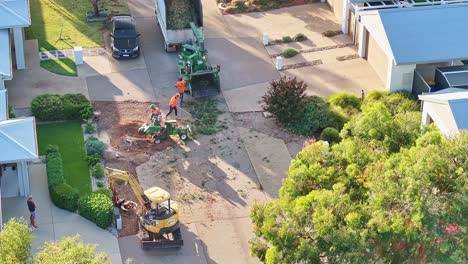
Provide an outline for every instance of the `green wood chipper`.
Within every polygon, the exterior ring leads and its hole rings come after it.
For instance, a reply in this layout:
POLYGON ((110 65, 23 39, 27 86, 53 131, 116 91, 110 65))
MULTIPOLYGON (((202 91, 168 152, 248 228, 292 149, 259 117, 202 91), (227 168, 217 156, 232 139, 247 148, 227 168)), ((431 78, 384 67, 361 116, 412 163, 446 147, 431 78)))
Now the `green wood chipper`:
POLYGON ((182 49, 178 59, 178 69, 180 74, 187 82, 187 91, 194 97, 203 97, 216 95, 220 93, 220 79, 219 75, 220 69, 220 65, 210 65, 207 56, 208 51, 204 48, 203 35, 197 28, 193 21, 190 25, 196 39, 195 43, 182 45, 182 49))

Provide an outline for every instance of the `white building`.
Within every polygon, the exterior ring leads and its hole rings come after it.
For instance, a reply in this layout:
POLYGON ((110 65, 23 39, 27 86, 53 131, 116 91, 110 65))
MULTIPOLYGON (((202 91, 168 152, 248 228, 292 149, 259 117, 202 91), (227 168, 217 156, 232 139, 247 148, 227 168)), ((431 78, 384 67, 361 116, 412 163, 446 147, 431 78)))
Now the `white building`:
POLYGON ((427 125, 434 123, 444 135, 450 137, 458 134, 460 130, 464 130, 468 129, 468 89, 454 88, 448 88, 432 93, 419 95, 419 98, 422 102, 423 107, 422 110, 422 124, 427 125))
MULTIPOLYGON (((24 45, 24 33, 23 28, 31 25, 28 0, 0 0, 0 197, 4 197, 25 196, 29 194, 29 184, 28 161, 38 159, 35 126, 35 122, 34 117, 9 119, 8 104, 8 95, 4 81, 13 79, 13 65, 16 65, 16 69, 20 70, 25 68, 24 45)), ((0 202, 0 227, 2 222, 1 209, 1 199, 0 202)))
POLYGON ((326 0, 329 5, 342 25, 342 31, 352 36, 359 49, 359 55, 368 61, 387 88, 391 91, 403 90, 412 91, 414 71, 418 70, 426 80, 433 80, 436 68, 442 66, 459 65, 461 60, 468 59, 468 50, 465 45, 468 41, 468 0, 435 0, 417 1, 409 0, 405 1, 391 0, 386 1, 374 0, 326 0))

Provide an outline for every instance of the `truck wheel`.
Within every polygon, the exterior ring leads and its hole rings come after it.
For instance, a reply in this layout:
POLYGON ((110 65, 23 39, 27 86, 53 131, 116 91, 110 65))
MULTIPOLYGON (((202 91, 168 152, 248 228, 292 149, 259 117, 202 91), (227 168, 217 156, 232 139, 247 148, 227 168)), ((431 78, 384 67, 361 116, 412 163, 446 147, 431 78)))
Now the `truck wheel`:
POLYGON ((179 136, 181 140, 185 141, 188 137, 187 134, 180 134, 179 136))
POLYGON ((155 138, 154 141, 155 144, 160 144, 161 142, 162 141, 158 138, 155 138))

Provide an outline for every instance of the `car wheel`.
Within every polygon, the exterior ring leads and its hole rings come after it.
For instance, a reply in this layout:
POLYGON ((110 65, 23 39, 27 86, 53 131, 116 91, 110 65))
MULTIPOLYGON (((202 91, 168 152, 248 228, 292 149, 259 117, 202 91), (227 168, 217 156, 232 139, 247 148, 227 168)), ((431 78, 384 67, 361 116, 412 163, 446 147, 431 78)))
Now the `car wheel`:
POLYGON ((158 138, 155 138, 154 141, 155 144, 160 144, 161 142, 162 141, 158 138))
POLYGON ((179 136, 181 140, 185 141, 188 137, 187 134, 180 134, 179 136))

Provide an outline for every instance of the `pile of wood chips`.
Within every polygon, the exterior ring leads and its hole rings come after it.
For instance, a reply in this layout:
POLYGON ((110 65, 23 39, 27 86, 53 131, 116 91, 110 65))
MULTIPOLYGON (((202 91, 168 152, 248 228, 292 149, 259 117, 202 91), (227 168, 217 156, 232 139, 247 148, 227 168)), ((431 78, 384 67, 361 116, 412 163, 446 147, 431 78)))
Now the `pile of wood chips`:
POLYGON ((190 26, 190 22, 193 22, 193 15, 192 11, 194 7, 193 6, 193 2, 190 0, 173 0, 171 1, 167 1, 167 26, 169 30, 175 30, 189 28, 190 26))

